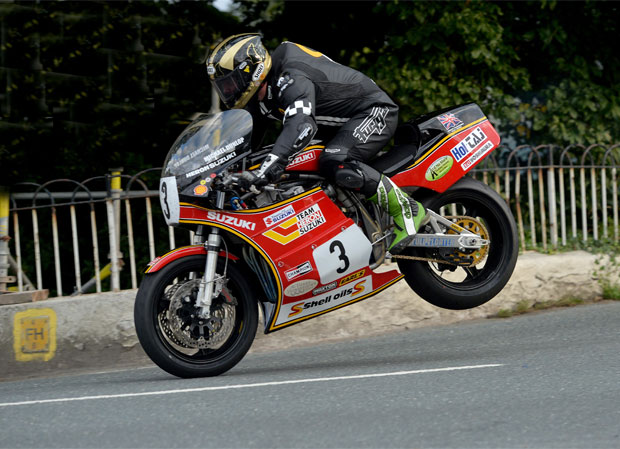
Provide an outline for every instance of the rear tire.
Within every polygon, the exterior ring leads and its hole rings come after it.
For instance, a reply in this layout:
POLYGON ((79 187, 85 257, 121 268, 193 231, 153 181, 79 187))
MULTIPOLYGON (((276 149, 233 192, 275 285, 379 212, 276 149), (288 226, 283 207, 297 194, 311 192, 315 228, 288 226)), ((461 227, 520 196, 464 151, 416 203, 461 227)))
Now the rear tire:
MULTIPOLYGON (((454 310, 470 309, 485 303, 498 294, 509 280, 515 267, 518 254, 518 241, 516 224, 512 214, 503 198, 487 185, 471 178, 463 178, 442 194, 432 194, 419 200, 429 209, 438 212, 441 207, 451 209, 450 205, 455 205, 458 214, 476 218, 486 229, 490 243, 486 255, 479 265, 468 268, 458 267, 432 262, 397 259, 397 263, 409 286, 423 299, 438 307, 454 310)), ((410 248, 401 254, 437 259, 441 257, 439 251, 420 248, 410 248)))
MULTIPOLYGON (((177 259, 155 273, 145 275, 138 292, 134 308, 135 327, 140 342, 147 355, 161 368, 171 374, 182 378, 213 376, 221 374, 235 366, 249 350, 256 333, 258 321, 257 303, 251 294, 252 289, 239 269, 232 262, 227 265, 227 281, 219 296, 213 300, 211 311, 212 321, 198 320, 194 304, 197 286, 204 272, 206 256, 198 255, 177 259)), ((220 260, 217 273, 223 273, 224 261, 220 260)))

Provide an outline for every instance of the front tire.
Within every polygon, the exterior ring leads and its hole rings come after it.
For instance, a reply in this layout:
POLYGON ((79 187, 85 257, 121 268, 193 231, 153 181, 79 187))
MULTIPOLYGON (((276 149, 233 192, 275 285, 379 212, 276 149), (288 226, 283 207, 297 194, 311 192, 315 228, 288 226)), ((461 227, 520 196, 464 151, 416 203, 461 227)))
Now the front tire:
MULTIPOLYGON (((480 257, 472 267, 461 267, 433 262, 397 259, 397 263, 409 286, 423 299, 438 307, 454 310, 470 309, 485 303, 498 294, 509 280, 515 267, 518 254, 518 243, 516 223, 511 212, 503 198, 487 185, 471 178, 463 178, 442 194, 434 194, 419 199, 428 209, 438 212, 442 207, 449 215, 456 210, 456 215, 474 218, 470 223, 475 223, 488 234, 489 246, 483 256, 473 254, 473 258, 480 257)), ((417 248, 411 248, 401 254, 436 259, 442 258, 441 250, 417 248)))
MULTIPOLYGON (((227 281, 218 297, 214 299, 209 320, 200 319, 194 306, 198 284, 204 273, 206 256, 197 255, 177 259, 155 273, 146 274, 139 288, 134 307, 134 319, 138 338, 146 354, 161 368, 171 374, 184 378, 214 376, 221 374, 235 366, 249 350, 256 333, 258 321, 257 303, 251 295, 252 289, 240 270, 232 263, 228 263, 226 269, 227 281)), ((225 265, 221 259, 216 273, 223 274, 225 265)))

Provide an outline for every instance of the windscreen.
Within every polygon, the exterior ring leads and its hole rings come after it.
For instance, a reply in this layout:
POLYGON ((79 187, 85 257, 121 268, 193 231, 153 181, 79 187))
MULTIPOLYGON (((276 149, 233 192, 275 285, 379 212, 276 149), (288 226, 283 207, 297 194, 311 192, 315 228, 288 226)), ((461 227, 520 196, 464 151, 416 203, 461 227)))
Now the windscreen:
POLYGON ((211 180, 224 169, 249 153, 251 149, 252 117, 246 110, 230 110, 214 114, 205 114, 200 116, 187 127, 172 146, 164 163, 162 178, 175 177, 177 190, 181 195, 200 196, 206 195, 211 180))

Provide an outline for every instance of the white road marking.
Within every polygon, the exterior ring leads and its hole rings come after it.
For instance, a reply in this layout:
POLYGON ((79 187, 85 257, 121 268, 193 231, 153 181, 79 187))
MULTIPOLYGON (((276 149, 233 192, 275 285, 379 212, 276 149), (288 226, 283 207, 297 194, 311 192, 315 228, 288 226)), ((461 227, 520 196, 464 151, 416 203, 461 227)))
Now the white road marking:
POLYGON ((105 399, 128 398, 136 397, 200 392, 273 386, 307 383, 323 382, 345 380, 351 380, 419 374, 465 370, 498 367, 503 366, 503 364, 487 364, 483 365, 462 366, 416 370, 356 375, 314 378, 267 382, 248 384, 228 385, 205 387, 133 393, 75 397, 24 401, 18 402, 0 403, 0 407, 5 407, 67 402, 105 399))

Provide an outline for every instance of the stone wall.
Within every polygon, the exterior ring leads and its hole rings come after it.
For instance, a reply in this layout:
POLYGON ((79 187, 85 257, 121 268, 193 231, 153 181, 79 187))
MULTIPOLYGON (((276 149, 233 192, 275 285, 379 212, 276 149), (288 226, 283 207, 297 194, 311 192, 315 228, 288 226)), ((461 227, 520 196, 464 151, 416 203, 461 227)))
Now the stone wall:
MULTIPOLYGON (((553 255, 547 255, 531 252, 520 255, 513 277, 497 297, 480 307, 464 311, 451 311, 438 308, 422 300, 410 290, 406 282, 402 281, 383 292, 366 300, 265 336, 261 326, 251 352, 260 352, 377 335, 431 325, 449 324, 461 321, 495 316, 502 309, 511 309, 522 301, 534 302, 557 300, 569 297, 592 299, 601 295, 601 288, 594 275, 597 256, 581 251, 553 255)), ((128 290, 118 293, 101 293, 69 298, 60 298, 27 304, 0 306, 0 380, 44 376, 54 374, 152 365, 139 345, 133 324, 133 306, 136 290, 128 290), (17 360, 20 348, 15 346, 19 339, 20 322, 25 313, 44 316, 55 315, 56 347, 51 358, 45 361, 40 353, 39 360, 17 360)), ((392 269, 397 266, 393 265, 384 269, 392 269)))

